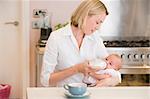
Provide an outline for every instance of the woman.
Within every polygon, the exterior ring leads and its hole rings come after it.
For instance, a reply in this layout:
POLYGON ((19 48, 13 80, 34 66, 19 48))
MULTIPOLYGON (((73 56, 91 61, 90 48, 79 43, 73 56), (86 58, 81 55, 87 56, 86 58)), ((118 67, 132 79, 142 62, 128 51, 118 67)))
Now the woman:
MULTIPOLYGON (((84 75, 89 74, 93 77, 99 80, 110 78, 108 80, 111 78, 110 75, 106 74, 97 74, 93 73, 97 70, 94 70, 88 66, 88 60, 94 59, 100 57, 98 58, 103 58, 107 56, 108 56, 107 52, 102 40, 99 35, 98 31, 97 30, 103 22, 108 14, 108 12, 105 6, 101 1, 97 0, 84 0, 79 6, 73 14, 72 13, 71 21, 68 25, 58 30, 51 33, 51 35, 48 40, 45 51, 43 61, 43 63, 41 75, 41 82, 43 86, 63 86, 64 84, 76 82, 82 82, 84 75)), ((104 84, 97 83, 97 86, 101 86, 104 84)), ((115 83, 116 85, 119 81, 115 83)))

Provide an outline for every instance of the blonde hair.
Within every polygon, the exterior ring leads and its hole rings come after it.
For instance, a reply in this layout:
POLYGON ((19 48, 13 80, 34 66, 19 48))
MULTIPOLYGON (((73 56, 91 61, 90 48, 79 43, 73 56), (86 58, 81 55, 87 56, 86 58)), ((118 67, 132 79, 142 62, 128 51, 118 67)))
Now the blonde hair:
POLYGON ((71 18, 71 23, 72 25, 81 29, 82 29, 82 28, 84 24, 84 22, 87 16, 97 15, 101 13, 101 12, 105 12, 107 16, 108 14, 108 12, 106 6, 99 0, 83 0, 83 1, 78 7, 72 15, 71 18))

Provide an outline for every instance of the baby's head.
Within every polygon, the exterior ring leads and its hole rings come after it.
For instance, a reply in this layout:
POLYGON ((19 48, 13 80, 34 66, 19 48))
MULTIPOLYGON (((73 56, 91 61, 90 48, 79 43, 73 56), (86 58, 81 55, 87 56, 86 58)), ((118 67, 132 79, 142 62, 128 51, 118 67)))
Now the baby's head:
POLYGON ((121 68, 122 61, 120 56, 116 54, 110 54, 107 58, 106 56, 107 67, 106 68, 118 70, 121 68))

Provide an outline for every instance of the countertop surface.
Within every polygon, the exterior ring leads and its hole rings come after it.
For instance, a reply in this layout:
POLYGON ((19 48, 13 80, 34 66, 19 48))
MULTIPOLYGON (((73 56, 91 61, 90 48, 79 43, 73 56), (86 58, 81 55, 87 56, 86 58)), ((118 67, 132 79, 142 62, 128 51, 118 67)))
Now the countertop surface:
POLYGON ((150 99, 150 87, 98 87, 100 88, 92 87, 88 87, 87 91, 90 93, 88 96, 75 98, 76 97, 71 98, 73 97, 66 97, 68 96, 64 93, 68 92, 63 88, 61 87, 45 87, 47 88, 39 87, 29 87, 31 88, 27 88, 27 93, 28 99, 150 99))

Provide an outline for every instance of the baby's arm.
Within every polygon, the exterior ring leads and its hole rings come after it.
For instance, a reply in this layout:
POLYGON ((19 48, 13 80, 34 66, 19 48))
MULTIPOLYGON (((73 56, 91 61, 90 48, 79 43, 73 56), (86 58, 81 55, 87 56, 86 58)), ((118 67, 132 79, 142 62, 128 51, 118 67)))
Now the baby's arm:
POLYGON ((96 84, 97 87, 104 86, 114 86, 121 82, 121 73, 120 75, 119 71, 116 71, 112 69, 108 69, 104 70, 101 70, 101 72, 98 72, 102 74, 106 73, 111 75, 111 77, 109 78, 107 78, 97 81, 97 86, 96 84))

